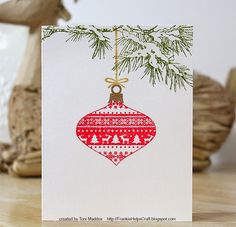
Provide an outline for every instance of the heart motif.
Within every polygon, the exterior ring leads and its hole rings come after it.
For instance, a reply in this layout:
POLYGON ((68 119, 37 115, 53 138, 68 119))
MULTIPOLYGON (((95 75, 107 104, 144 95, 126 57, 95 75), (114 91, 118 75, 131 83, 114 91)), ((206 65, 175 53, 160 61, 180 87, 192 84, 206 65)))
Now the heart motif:
POLYGON ((155 124, 151 118, 140 112, 135 110, 128 107, 122 102, 116 102, 112 101, 106 106, 87 115, 80 119, 77 125, 76 130, 76 134, 80 141, 99 154, 105 157, 117 165, 123 160, 129 156, 133 154, 145 146, 152 141, 156 134, 156 128, 155 124))

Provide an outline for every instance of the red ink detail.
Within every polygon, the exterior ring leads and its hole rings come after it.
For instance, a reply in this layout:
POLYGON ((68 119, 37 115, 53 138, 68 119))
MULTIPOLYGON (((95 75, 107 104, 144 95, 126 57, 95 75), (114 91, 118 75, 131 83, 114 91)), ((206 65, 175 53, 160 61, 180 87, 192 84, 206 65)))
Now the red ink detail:
POLYGON ((136 152, 145 146, 152 141, 156 134, 156 127, 154 123, 151 118, 140 112, 132 109, 128 107, 122 103, 111 102, 106 106, 89 114, 88 114, 81 119, 79 121, 76 128, 76 134, 80 141, 99 154, 104 156, 117 165, 123 160, 132 154, 136 152))

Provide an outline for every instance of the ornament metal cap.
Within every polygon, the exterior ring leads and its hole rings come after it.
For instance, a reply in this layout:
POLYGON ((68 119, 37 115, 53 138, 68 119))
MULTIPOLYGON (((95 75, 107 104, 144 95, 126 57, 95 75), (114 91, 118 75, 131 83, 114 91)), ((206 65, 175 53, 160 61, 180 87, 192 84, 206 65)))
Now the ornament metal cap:
POLYGON ((111 91, 109 101, 108 103, 113 102, 119 102, 123 103, 123 96, 122 92, 121 94, 122 90, 121 86, 117 84, 118 85, 114 85, 111 87, 111 91), (118 88, 118 91, 115 91, 114 88, 118 88))

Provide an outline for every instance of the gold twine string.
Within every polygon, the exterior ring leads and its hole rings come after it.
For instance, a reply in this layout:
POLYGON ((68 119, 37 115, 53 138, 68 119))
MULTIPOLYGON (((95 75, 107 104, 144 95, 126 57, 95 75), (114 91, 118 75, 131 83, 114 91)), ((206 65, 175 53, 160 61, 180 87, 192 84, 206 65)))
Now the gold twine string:
POLYGON ((110 77, 105 78, 105 82, 109 83, 108 89, 109 88, 117 85, 122 87, 124 88, 126 87, 122 84, 128 82, 128 78, 123 78, 119 79, 118 61, 118 31, 119 30, 115 29, 115 79, 110 77))

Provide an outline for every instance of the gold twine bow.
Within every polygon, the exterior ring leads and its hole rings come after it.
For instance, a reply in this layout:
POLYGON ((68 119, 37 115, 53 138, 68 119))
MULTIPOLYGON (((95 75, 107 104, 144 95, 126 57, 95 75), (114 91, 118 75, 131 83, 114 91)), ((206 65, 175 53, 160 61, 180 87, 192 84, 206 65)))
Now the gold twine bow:
POLYGON ((115 79, 109 77, 105 78, 105 82, 109 83, 108 89, 109 88, 113 86, 117 86, 116 85, 123 87, 124 88, 126 87, 122 84, 128 82, 128 78, 123 78, 119 79, 118 76, 118 31, 119 30, 115 29, 115 70, 116 72, 115 79))
POLYGON ((109 83, 108 89, 109 88, 113 86, 118 85, 124 88, 126 87, 122 84, 128 82, 128 78, 123 78, 119 79, 117 78, 115 79, 108 77, 106 79, 105 77, 105 82, 109 83))

